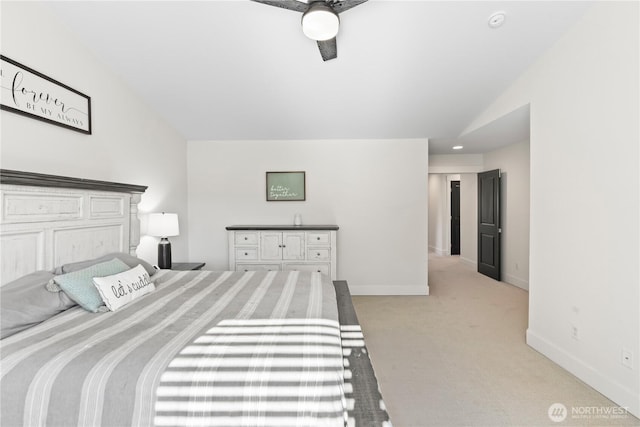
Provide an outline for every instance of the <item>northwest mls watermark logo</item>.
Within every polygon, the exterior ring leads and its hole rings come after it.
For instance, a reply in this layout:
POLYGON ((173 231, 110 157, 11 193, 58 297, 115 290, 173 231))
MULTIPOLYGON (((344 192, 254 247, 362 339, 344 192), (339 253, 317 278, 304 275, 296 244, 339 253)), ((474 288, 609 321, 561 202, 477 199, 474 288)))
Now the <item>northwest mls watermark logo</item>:
POLYGON ((554 422, 558 423, 563 421, 566 419, 568 412, 566 406, 561 403, 554 403, 549 407, 548 411, 548 415, 550 419, 554 422))
POLYGON ((560 423, 564 421, 569 417, 572 419, 595 419, 606 420, 619 419, 628 417, 628 410, 626 407, 612 406, 603 406, 599 407, 595 406, 572 406, 570 412, 564 404, 560 403, 553 403, 548 410, 548 415, 551 421, 556 423, 560 423))

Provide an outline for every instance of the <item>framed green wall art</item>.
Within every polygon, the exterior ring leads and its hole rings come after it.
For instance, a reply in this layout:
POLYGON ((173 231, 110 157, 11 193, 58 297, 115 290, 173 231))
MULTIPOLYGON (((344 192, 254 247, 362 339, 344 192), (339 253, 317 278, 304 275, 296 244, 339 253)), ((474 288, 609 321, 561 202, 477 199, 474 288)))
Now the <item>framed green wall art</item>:
POLYGON ((266 172, 266 201, 306 201, 305 188, 305 171, 297 171, 269 172, 266 172))

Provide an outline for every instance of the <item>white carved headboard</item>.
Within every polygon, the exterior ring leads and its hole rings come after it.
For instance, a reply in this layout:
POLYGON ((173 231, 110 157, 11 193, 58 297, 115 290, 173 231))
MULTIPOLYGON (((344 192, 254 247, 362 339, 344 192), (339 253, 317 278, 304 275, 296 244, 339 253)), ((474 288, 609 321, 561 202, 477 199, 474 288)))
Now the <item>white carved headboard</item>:
POLYGON ((140 224, 137 216, 139 200, 147 187, 143 186, 82 179, 0 169, 0 286, 35 270, 47 270, 66 263, 94 258, 110 252, 126 252, 134 255, 140 239, 140 224))

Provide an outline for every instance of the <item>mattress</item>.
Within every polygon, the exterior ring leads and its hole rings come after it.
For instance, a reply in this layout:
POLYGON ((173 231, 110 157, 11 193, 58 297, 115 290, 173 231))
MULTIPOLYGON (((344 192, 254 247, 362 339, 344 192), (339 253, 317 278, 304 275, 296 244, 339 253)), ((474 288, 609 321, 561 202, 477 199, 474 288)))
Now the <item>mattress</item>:
MULTIPOLYGON (((2 425, 57 426, 86 425, 98 426, 187 425, 264 425, 287 426, 354 424, 355 395, 351 386, 345 387, 345 350, 343 350, 336 292, 326 275, 303 272, 227 272, 162 270, 152 277, 157 290, 114 312, 93 313, 74 307, 38 325, 0 341, 2 425)), ((379 420, 389 420, 384 411, 379 420)))

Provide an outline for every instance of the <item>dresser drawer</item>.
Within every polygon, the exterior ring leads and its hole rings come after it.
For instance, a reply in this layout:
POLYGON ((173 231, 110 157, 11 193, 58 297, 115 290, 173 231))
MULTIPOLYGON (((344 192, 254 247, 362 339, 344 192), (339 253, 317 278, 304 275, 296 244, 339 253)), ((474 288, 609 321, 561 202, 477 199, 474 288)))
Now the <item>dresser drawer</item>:
POLYGON ((258 232, 235 232, 235 244, 239 246, 246 245, 258 245, 258 237, 259 236, 258 232))
POLYGON ((307 233, 307 243, 309 246, 316 245, 321 245, 325 246, 330 244, 330 232, 319 231, 317 232, 311 232, 307 233))
POLYGON ((322 261, 329 261, 330 259, 330 249, 328 248, 310 248, 312 249, 308 249, 307 255, 307 259, 309 260, 322 261))
POLYGON ((280 271, 281 269, 280 264, 236 264, 236 271, 280 271))
POLYGON ((296 264, 288 263, 283 265, 283 270, 301 271, 310 272, 319 272, 326 275, 330 275, 330 265, 323 263, 318 263, 296 264))
POLYGON ((258 258, 258 249, 256 248, 237 248, 236 251, 236 259, 240 261, 245 260, 257 260, 258 258))

